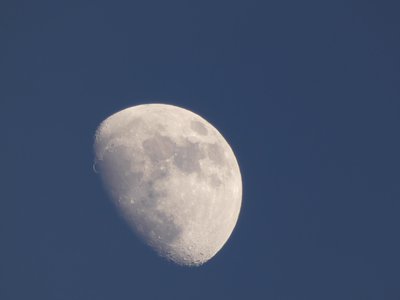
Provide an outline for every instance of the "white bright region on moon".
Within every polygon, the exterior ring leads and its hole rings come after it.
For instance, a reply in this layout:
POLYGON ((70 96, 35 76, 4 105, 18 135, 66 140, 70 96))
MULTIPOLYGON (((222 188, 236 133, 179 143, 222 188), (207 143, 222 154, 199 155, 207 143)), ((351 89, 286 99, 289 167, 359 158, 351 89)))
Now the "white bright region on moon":
POLYGON ((161 104, 147 104, 130 107, 114 114, 101 123, 96 133, 94 146, 95 154, 95 167, 119 212, 138 235, 160 255, 181 265, 200 265, 212 258, 224 245, 235 227, 241 206, 242 190, 241 176, 238 164, 232 149, 220 133, 209 123, 198 115, 190 111, 176 106, 161 104))

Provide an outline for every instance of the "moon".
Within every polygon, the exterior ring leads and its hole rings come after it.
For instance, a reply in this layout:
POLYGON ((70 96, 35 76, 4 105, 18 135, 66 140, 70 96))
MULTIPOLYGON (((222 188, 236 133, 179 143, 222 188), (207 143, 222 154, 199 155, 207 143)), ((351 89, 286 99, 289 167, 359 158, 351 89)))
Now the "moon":
POLYGON ((217 129, 200 116, 190 111, 176 106, 164 104, 145 104, 127 108, 112 115, 102 122, 96 131, 94 146, 95 157, 94 168, 99 173, 104 185, 119 213, 138 236, 161 256, 180 265, 191 266, 201 265, 213 257, 228 240, 238 220, 242 198, 242 182, 239 166, 231 147, 217 129))

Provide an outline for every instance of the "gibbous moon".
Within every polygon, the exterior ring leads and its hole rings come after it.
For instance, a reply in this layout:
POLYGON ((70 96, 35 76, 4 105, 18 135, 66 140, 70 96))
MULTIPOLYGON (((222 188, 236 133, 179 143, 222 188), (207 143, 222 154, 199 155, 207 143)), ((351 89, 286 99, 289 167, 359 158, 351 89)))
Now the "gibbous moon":
POLYGON ((221 134, 209 123, 197 114, 176 106, 161 104, 147 104, 128 108, 114 114, 101 123, 96 133, 94 146, 95 154, 95 169, 100 175, 107 191, 121 215, 136 233, 140 237, 160 255, 180 265, 201 265, 214 256, 224 245, 235 227, 241 206, 242 190, 241 174, 233 151, 221 134))

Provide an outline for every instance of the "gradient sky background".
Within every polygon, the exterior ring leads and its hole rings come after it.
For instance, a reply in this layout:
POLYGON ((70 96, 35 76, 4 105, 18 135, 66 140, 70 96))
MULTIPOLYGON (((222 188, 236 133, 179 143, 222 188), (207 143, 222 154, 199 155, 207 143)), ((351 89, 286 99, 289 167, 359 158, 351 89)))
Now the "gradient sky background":
POLYGON ((0 126, 1 130, 0 249, 0 300, 15 300, 234 299, 309 300, 400 299, 400 156, 400 9, 398 1, 309 1, 175 1, 72 1, 40 0, 34 1, 0 0, 0 126), (92 169, 93 157, 92 147, 94 130, 105 117, 126 107, 149 102, 160 102, 178 105, 200 114, 220 130, 235 151, 242 171, 244 189, 243 206, 237 227, 225 247, 207 264, 198 268, 179 267, 158 257, 135 237, 115 212, 92 169))

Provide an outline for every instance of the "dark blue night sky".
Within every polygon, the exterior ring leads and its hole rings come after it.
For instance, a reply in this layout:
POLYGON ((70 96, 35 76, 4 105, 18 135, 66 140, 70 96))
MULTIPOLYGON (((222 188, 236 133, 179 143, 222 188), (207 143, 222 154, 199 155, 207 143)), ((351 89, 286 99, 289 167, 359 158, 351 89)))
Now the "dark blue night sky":
POLYGON ((0 126, 1 130, 0 249, 0 300, 9 300, 242 299, 303 300, 400 300, 400 139, 400 6, 398 1, 293 1, 116 1, 0 0, 0 126), (244 190, 242 211, 235 231, 223 249, 206 265, 196 268, 179 267, 158 257, 137 239, 117 214, 93 171, 93 135, 98 124, 109 115, 130 106, 150 102, 174 104, 198 113, 220 130, 235 151, 241 168, 244 190))

